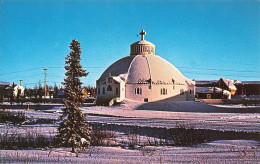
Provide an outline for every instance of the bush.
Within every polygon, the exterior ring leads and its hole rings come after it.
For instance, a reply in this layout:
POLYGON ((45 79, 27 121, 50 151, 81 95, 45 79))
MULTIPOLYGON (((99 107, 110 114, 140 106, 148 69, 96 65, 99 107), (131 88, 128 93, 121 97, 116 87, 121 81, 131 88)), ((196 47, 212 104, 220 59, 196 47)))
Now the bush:
POLYGON ((16 132, 18 131, 11 131, 10 134, 8 130, 4 132, 6 133, 0 134, 0 149, 15 149, 34 148, 38 148, 53 147, 57 145, 57 140, 56 138, 51 136, 49 137, 43 135, 38 133, 37 131, 32 131, 25 133, 27 134, 22 135, 18 133, 16 132))
POLYGON ((91 139, 90 142, 92 146, 99 146, 104 145, 104 141, 107 139, 110 139, 115 137, 114 133, 113 132, 103 131, 99 130, 101 129, 96 128, 94 129, 92 129, 91 139))
POLYGON ((0 111, 0 122, 5 122, 9 121, 13 123, 20 123, 25 121, 26 119, 24 112, 16 112, 4 111, 0 111))
POLYGON ((170 136, 174 143, 174 145, 183 146, 194 145, 192 144, 202 143, 206 142, 206 139, 204 135, 199 131, 194 128, 194 127, 186 125, 181 124, 177 124, 175 129, 170 129, 170 136))

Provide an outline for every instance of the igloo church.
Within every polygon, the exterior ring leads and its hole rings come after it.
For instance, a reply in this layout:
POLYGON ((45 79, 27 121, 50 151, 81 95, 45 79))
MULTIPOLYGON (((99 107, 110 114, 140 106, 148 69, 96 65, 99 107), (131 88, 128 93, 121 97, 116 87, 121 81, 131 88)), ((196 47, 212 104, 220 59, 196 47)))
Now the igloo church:
POLYGON ((182 101, 193 101, 195 92, 195 82, 187 78, 172 64, 156 54, 155 48, 154 44, 150 42, 145 40, 146 33, 143 29, 140 33, 142 39, 130 45, 130 55, 122 58, 118 60, 112 64, 107 68, 96 82, 97 94, 97 102, 102 102, 114 100, 114 102, 121 102, 127 99, 142 102, 171 101, 171 102, 182 101))

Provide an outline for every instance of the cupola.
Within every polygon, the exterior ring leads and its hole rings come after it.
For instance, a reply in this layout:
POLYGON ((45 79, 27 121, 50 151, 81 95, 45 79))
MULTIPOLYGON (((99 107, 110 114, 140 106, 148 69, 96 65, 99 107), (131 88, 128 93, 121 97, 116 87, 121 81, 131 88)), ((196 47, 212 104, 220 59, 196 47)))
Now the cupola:
POLYGON ((150 42, 145 40, 144 38, 146 34, 147 33, 143 30, 139 33, 141 36, 141 40, 136 42, 132 44, 131 43, 130 50, 130 55, 155 55, 155 45, 150 42))

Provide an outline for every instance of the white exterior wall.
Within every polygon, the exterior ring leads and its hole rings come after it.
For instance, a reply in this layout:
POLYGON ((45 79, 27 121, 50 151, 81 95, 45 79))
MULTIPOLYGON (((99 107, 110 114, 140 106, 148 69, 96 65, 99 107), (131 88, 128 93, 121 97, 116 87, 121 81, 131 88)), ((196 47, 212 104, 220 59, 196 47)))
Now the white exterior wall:
POLYGON ((195 99, 195 85, 188 85, 187 83, 187 86, 186 91, 188 92, 185 92, 187 100, 192 101, 196 100, 195 99))
POLYGON ((106 99, 119 98, 119 101, 123 101, 125 98, 125 83, 123 81, 118 84, 117 85, 113 79, 111 83, 110 82, 109 84, 107 80, 106 79, 106 84, 97 84, 97 91, 99 87, 100 89, 100 93, 97 92, 97 98, 100 99, 106 99), (107 91, 107 87, 110 85, 112 87, 112 91, 107 91), (118 88, 118 93, 120 94, 116 94, 116 88, 118 88), (103 88, 105 88, 105 94, 103 94, 103 88))
POLYGON ((194 87, 193 85, 193 90, 191 85, 190 87, 187 85, 174 85, 174 89, 172 84, 164 85, 162 84, 152 85, 151 89, 149 89, 150 84, 126 84, 126 98, 137 101, 144 102, 144 99, 147 98, 148 100, 148 102, 157 101, 162 101, 160 100, 169 101, 181 101, 194 100, 194 87), (142 88, 142 95, 136 95, 135 92, 135 88, 139 88, 137 87, 142 88), (162 95, 161 93, 161 89, 163 88, 167 89, 167 93, 166 95, 162 95), (181 94, 181 89, 183 89, 183 94, 181 94), (191 92, 191 95, 189 90, 192 89, 191 92))

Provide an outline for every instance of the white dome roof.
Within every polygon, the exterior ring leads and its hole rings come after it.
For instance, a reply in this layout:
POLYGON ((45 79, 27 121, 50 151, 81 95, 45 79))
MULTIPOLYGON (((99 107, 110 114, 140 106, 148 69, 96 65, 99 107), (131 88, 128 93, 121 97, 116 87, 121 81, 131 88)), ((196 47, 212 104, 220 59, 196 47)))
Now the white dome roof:
POLYGON ((156 55, 131 55, 120 59, 108 67, 97 81, 99 83, 105 81, 105 80, 109 75, 114 76, 118 76, 122 78, 126 83, 135 84, 139 83, 139 84, 143 83, 162 84, 172 84, 173 82, 176 84, 185 84, 186 77, 184 77, 180 71, 174 66, 170 63, 164 59, 156 55))
POLYGON ((133 42, 135 43, 131 44, 131 46, 134 45, 141 45, 139 44, 146 45, 151 45, 156 46, 154 44, 148 41, 144 40, 139 40, 141 41, 133 42))

